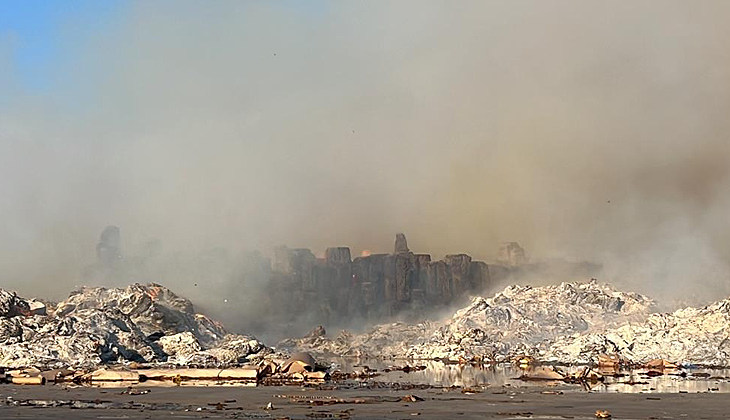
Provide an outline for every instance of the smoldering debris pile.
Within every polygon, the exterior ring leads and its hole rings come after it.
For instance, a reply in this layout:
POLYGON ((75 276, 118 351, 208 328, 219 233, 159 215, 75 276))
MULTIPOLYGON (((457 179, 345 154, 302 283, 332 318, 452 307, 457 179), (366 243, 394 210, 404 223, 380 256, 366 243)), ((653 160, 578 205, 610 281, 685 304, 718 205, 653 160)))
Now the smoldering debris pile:
POLYGON ((371 356, 404 357, 417 359, 478 360, 502 361, 520 355, 538 356, 557 338, 578 333, 600 331, 632 321, 639 322, 647 318, 656 306, 652 300, 639 294, 621 292, 593 280, 589 282, 576 282, 542 287, 510 286, 490 298, 474 297, 470 305, 458 311, 449 320, 416 324, 395 323, 379 325, 362 334, 354 335, 345 332, 332 341, 321 334, 312 334, 297 340, 286 340, 278 345, 291 349, 302 349, 323 355, 330 353, 351 356, 371 356))
POLYGON ((68 298, 46 312, 37 304, 0 289, 0 367, 41 367, 48 368, 66 366, 77 368, 88 368, 103 364, 134 362, 190 364, 216 366, 242 362, 272 352, 254 337, 229 334, 221 325, 203 315, 195 313, 192 303, 162 286, 155 284, 142 285, 136 284, 123 288, 82 288, 72 293, 68 298))
POLYGON ((654 359, 664 359, 685 365, 730 366, 730 299, 725 299, 702 308, 684 308, 671 313, 651 314, 643 323, 632 323, 600 332, 567 336, 557 339, 545 352, 543 359, 574 363, 588 363, 596 359, 599 354, 617 354, 621 359, 633 362, 643 362, 654 359))
POLYGON ((585 283, 564 283, 544 287, 510 286, 491 298, 475 297, 470 305, 458 311, 440 327, 436 329, 428 340, 410 347, 407 352, 409 357, 428 359, 476 359, 500 360, 523 354, 536 356, 552 341, 561 336, 602 330, 631 321, 642 321, 654 310, 655 304, 651 299, 638 294, 621 292, 593 280, 585 283))
POLYGON ((544 362, 572 364, 593 364, 604 358, 634 364, 642 364, 655 359, 667 360, 684 365, 730 366, 730 298, 702 308, 685 308, 672 313, 655 313, 656 306, 653 300, 639 294, 622 292, 593 280, 589 282, 564 283, 546 287, 510 286, 490 298, 474 297, 470 305, 456 312, 451 318, 441 322, 413 324, 397 323, 379 325, 362 334, 354 335, 344 332, 334 339, 328 339, 320 329, 303 338, 283 341, 280 345, 290 349, 305 349, 321 355, 334 354, 349 356, 402 357, 416 359, 441 359, 455 361, 508 361, 524 356, 544 362))
MULTIPOLYGON (((276 350, 288 352, 304 351, 320 357, 347 356, 502 362, 523 356, 545 362, 576 364, 594 363, 602 357, 634 363, 663 359, 682 364, 730 366, 730 298, 702 308, 687 308, 666 314, 655 313, 655 303, 645 296, 620 291, 592 280, 541 287, 510 286, 490 298, 474 297, 470 304, 443 321, 412 324, 400 322, 378 325, 361 334, 342 332, 335 338, 328 338, 323 327, 316 328, 306 337, 281 341, 276 350)), ((161 366, 224 367, 261 362, 283 357, 251 336, 230 334, 221 325, 201 314, 196 314, 191 302, 156 284, 136 284, 123 288, 83 288, 73 292, 69 298, 55 305, 25 299, 0 289, 0 367, 49 369, 65 367, 88 370, 99 366, 133 362, 161 366)), ((266 370, 265 364, 255 366, 257 376, 266 370)))

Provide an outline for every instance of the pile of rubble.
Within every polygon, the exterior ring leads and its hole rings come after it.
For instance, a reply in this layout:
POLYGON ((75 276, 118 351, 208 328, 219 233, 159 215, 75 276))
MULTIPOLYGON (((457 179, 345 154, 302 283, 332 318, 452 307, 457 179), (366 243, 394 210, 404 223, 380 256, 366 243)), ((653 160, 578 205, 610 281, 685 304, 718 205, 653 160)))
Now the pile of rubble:
POLYGON ((667 359, 683 365, 730 366, 730 299, 725 299, 702 308, 684 308, 671 313, 660 313, 652 314, 642 323, 631 323, 604 331, 566 336, 556 340, 542 355, 543 360, 570 363, 591 363, 601 354, 616 354, 624 361, 639 363, 654 359, 667 359))
POLYGON ((0 366, 8 368, 32 367, 41 368, 56 368, 60 367, 89 368, 104 364, 135 362, 142 363, 173 363, 183 365, 219 366, 247 362, 273 352, 253 337, 229 334, 221 325, 203 315, 195 313, 192 303, 162 286, 155 284, 142 285, 136 284, 123 288, 86 287, 73 292, 66 300, 47 310, 39 302, 27 300, 0 289, 0 366))
POLYGON ((408 357, 419 359, 432 359, 467 360, 480 359, 501 361, 523 354, 536 356, 554 340, 562 336, 595 331, 600 331, 632 321, 638 322, 644 320, 655 308, 655 303, 647 297, 634 293, 624 293, 592 280, 584 283, 564 283, 544 287, 510 286, 491 298, 475 297, 470 305, 458 311, 447 321, 433 332, 430 338, 422 343, 416 343, 407 350, 408 357))
POLYGON ((645 320, 654 311, 655 303, 650 299, 638 294, 621 292, 592 280, 588 282, 563 283, 546 287, 510 286, 490 298, 475 297, 470 305, 458 311, 447 321, 415 324, 396 323, 379 325, 362 334, 354 335, 344 332, 334 339, 328 339, 320 329, 301 339, 286 340, 278 345, 287 349, 301 349, 326 356, 332 354, 346 356, 403 357, 415 359, 474 360, 505 361, 519 355, 539 356, 554 340, 567 335, 605 330, 631 321, 638 322, 645 320))
POLYGON ((301 349, 325 356, 337 355, 460 361, 507 361, 524 356, 542 362, 568 364, 600 364, 600 359, 608 357, 623 364, 641 365, 651 360, 668 360, 681 365, 730 366, 730 298, 701 308, 684 308, 671 313, 655 313, 656 306, 653 300, 639 294, 622 292, 593 280, 589 282, 564 283, 545 287, 510 286, 491 298, 475 297, 470 305, 458 311, 449 320, 416 324, 395 323, 378 325, 362 334, 355 335, 344 332, 334 339, 328 339, 321 328, 302 338, 282 341, 280 347, 293 350, 301 349))
MULTIPOLYGON (((361 334, 342 332, 335 338, 328 338, 323 327, 316 328, 305 337, 285 340, 277 344, 277 350, 290 353, 304 352, 325 358, 340 356, 500 362, 523 358, 542 362, 574 364, 594 364, 604 359, 614 363, 641 364, 653 359, 662 359, 685 365, 730 366, 730 298, 702 308, 685 308, 672 313, 655 313, 655 303, 645 296, 620 291, 592 280, 541 287, 510 286, 490 298, 474 297, 470 304, 443 321, 412 324, 399 322, 378 325, 361 334)), ((252 336, 230 334, 220 324, 196 312, 191 302, 156 284, 136 284, 121 288, 81 288, 56 305, 25 299, 0 289, 0 368, 12 369, 35 368, 38 372, 19 371, 14 377, 36 382, 41 372, 57 372, 67 368, 75 380, 101 366, 122 365, 133 373, 100 373, 96 376, 117 375, 135 378, 197 375, 205 379, 214 372, 271 380, 298 378, 319 378, 323 373, 313 373, 314 360, 309 356, 292 371, 284 353, 276 353, 252 336)))

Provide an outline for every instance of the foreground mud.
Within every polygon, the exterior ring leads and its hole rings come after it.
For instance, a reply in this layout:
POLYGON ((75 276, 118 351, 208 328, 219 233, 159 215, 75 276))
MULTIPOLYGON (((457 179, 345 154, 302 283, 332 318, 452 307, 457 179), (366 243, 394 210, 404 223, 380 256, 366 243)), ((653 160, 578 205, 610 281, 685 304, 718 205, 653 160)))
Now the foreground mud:
POLYGON ((359 419, 401 419, 408 418, 431 419, 549 419, 594 419, 596 410, 608 410, 614 419, 728 419, 727 394, 698 393, 694 394, 614 394, 578 392, 551 386, 512 387, 504 386, 488 388, 477 393, 464 393, 462 388, 444 389, 437 388, 400 390, 388 389, 326 389, 287 387, 203 387, 139 388, 142 392, 130 392, 125 388, 110 388, 22 387, 3 385, 0 389, 0 418, 95 419, 242 418, 301 419, 324 418, 359 419), (266 409, 270 402, 274 410, 266 409))
POLYGON ((609 412, 614 419, 727 419, 727 396, 730 391, 730 370, 694 369, 655 376, 644 370, 627 371, 599 381, 572 382, 530 379, 544 367, 524 368, 511 365, 486 367, 450 365, 431 361, 423 366, 401 366, 379 365, 377 360, 370 360, 368 369, 360 362, 341 360, 340 366, 356 378, 327 381, 309 381, 283 386, 258 386, 254 383, 227 381, 183 381, 181 387, 170 381, 119 382, 87 386, 66 383, 42 386, 0 385, 0 418, 115 419, 200 418, 250 418, 295 419, 329 418, 350 419, 456 418, 535 419, 593 419, 596 411, 609 412))

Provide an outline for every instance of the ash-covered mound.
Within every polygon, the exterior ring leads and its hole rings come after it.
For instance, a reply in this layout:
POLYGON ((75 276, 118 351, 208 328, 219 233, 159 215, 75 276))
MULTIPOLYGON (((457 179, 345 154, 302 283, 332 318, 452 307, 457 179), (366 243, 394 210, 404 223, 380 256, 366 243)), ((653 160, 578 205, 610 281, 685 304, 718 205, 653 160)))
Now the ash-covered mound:
POLYGON ((687 365, 730 366, 730 297, 702 308, 683 308, 672 313, 652 314, 643 323, 632 323, 606 331, 562 337, 554 342, 542 355, 544 360, 568 363, 588 363, 596 360, 599 354, 618 354, 622 359, 632 362, 641 363, 654 359, 665 359, 677 363, 687 365))
POLYGON ((231 335, 219 324, 200 314, 196 314, 190 301, 176 295, 165 287, 155 284, 142 285, 136 284, 123 288, 83 288, 73 292, 67 300, 61 302, 47 316, 32 311, 32 302, 0 290, 0 367, 54 367, 58 366, 91 367, 101 364, 131 362, 172 362, 181 364, 194 363, 217 365, 243 362, 253 354, 270 351, 253 337, 231 335), (173 346, 180 334, 185 337, 173 346))
POLYGON ((655 308, 654 302, 647 297, 634 293, 621 292, 607 285, 603 285, 592 280, 588 282, 563 283, 544 287, 510 286, 491 298, 475 297, 469 306, 458 311, 426 340, 407 349, 407 357, 423 359, 481 359, 498 360, 521 354, 536 355, 553 340, 561 336, 590 331, 602 330, 629 322, 644 320, 655 308))
POLYGON ((220 339, 227 334, 226 330, 218 323, 201 314, 196 314, 192 302, 176 295, 170 290, 160 285, 152 283, 147 285, 135 284, 122 288, 84 287, 71 293, 68 299, 59 303, 54 313, 59 316, 71 315, 87 309, 96 309, 104 311, 119 311, 126 316, 147 336, 161 336, 187 332, 191 332, 201 343, 206 344, 220 339))
POLYGON ((491 298, 475 297, 470 305, 456 312, 450 319, 440 322, 426 322, 414 325, 397 323, 379 325, 362 334, 352 335, 345 332, 332 341, 322 334, 311 334, 303 338, 286 340, 278 345, 287 349, 308 351, 322 355, 405 357, 416 359, 467 359, 502 360, 521 354, 537 355, 556 338, 576 333, 602 330, 631 321, 642 321, 654 310, 655 304, 651 299, 638 294, 621 292, 593 280, 589 282, 564 283, 546 287, 510 286, 491 298))

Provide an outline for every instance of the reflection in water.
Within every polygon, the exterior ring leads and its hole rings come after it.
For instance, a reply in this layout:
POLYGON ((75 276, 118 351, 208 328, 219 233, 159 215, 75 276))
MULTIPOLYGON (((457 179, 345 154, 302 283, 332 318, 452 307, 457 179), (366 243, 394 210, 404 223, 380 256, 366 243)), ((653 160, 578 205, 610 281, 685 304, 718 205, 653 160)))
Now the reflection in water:
MULTIPOLYGON (((340 359, 336 361, 342 371, 349 372, 362 370, 364 365, 377 370, 381 375, 373 379, 377 381, 421 384, 447 387, 451 386, 472 387, 489 385, 493 387, 506 386, 519 387, 555 385, 557 382, 533 381, 525 381, 518 379, 525 371, 514 365, 506 364, 487 366, 457 365, 433 361, 408 362, 404 361, 387 363, 379 360, 340 359), (408 373, 396 370, 385 372, 384 370, 394 366, 404 366, 409 364, 413 366, 426 366, 424 370, 412 371, 408 373)), ((668 393, 686 392, 690 393, 703 392, 713 392, 730 393, 730 369, 685 369, 661 376, 648 377, 645 370, 624 371, 620 377, 606 376, 603 382, 599 382, 586 387, 594 392, 611 392, 632 393, 645 392, 668 393), (684 377, 678 374, 687 373, 684 377)), ((562 367, 561 370, 568 372, 577 371, 578 367, 562 367)), ((585 388, 578 385, 574 385, 576 392, 585 388)), ((556 384, 564 385, 561 381, 556 384)))
POLYGON ((613 392, 641 392, 672 393, 685 392, 689 393, 706 392, 713 392, 730 393, 730 369, 685 369, 674 374, 670 374, 654 377, 647 377, 644 370, 625 372, 626 376, 619 378, 610 377, 606 378, 605 384, 601 385, 596 391, 613 392), (680 372, 687 373, 686 377, 678 376, 680 372))

